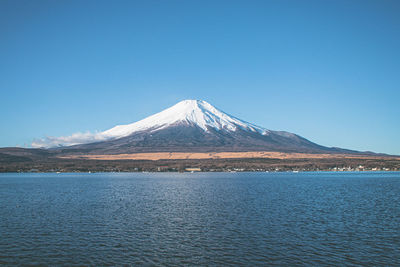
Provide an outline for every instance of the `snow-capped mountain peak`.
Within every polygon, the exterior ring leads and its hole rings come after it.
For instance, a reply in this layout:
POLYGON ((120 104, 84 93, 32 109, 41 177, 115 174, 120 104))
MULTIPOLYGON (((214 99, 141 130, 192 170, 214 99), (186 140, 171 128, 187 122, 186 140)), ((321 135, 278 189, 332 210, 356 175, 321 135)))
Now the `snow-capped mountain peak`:
POLYGON ((268 133, 268 130, 244 121, 229 115, 209 104, 208 102, 200 100, 184 100, 171 107, 137 122, 126 125, 119 125, 101 133, 103 136, 111 138, 120 138, 141 131, 156 131, 175 124, 184 123, 197 126, 205 131, 209 131, 210 128, 217 130, 235 131, 239 128, 248 131, 257 132, 264 135, 268 133))
POLYGON ((255 132, 264 135, 268 135, 271 131, 239 119, 224 112, 216 108, 207 102, 200 100, 183 100, 173 106, 139 121, 125 125, 119 125, 103 132, 89 133, 76 133, 70 136, 52 137, 48 137, 34 140, 31 147, 51 147, 66 146, 105 141, 125 137, 135 133, 147 131, 150 132, 155 132, 169 127, 183 124, 191 126, 196 126, 208 133, 212 128, 218 131, 233 132, 239 129, 249 132, 255 132))

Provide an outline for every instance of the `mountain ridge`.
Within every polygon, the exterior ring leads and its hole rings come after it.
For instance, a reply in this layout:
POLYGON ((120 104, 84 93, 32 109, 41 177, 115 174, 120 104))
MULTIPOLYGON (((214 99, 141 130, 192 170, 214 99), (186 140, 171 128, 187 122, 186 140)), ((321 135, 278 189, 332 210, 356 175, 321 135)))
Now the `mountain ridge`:
POLYGON ((228 131, 233 132, 239 129, 251 132, 257 132, 263 135, 267 135, 271 133, 289 136, 294 134, 283 131, 273 131, 245 121, 228 114, 205 101, 201 100, 183 100, 170 107, 136 122, 128 124, 115 126, 105 131, 93 133, 77 133, 70 136, 53 137, 49 137, 35 140, 31 146, 35 148, 46 148, 84 144, 111 140, 125 137, 138 132, 145 131, 149 131, 154 132, 178 124, 186 124, 198 126, 204 131, 209 132, 210 128, 220 131, 228 131))
MULTIPOLYGON (((203 100, 183 100, 172 106, 155 114, 133 123, 124 125, 118 125, 105 131, 93 134, 93 138, 85 140, 74 140, 74 134, 70 137, 62 137, 58 139, 61 143, 47 149, 51 153, 67 155, 76 154, 121 154, 155 152, 238 152, 261 151, 292 153, 337 153, 358 154, 362 152, 346 149, 325 147, 296 134, 284 131, 275 131, 250 123, 228 114, 203 100), (62 146, 64 140, 68 145, 62 146)), ((89 133, 86 137, 90 137, 89 133)))
POLYGON ((104 137, 100 141, 63 147, 52 148, 53 151, 66 154, 114 154, 156 152, 233 152, 266 151, 312 153, 360 153, 356 151, 337 148, 329 148, 312 142, 303 137, 290 132, 270 130, 245 121, 228 114, 201 100, 184 100, 160 112, 136 122, 124 125, 119 125, 100 133, 104 137))

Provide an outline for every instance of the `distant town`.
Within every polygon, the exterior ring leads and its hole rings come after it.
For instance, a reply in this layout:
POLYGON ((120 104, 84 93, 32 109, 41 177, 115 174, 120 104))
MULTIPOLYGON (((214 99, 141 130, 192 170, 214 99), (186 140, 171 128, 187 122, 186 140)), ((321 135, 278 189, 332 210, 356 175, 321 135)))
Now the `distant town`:
POLYGON ((6 164, 0 164, 0 172, 103 172, 304 172, 319 171, 342 172, 361 172, 366 171, 370 172, 387 171, 400 171, 400 160, 373 160, 363 163, 355 159, 350 160, 348 159, 341 162, 331 162, 328 160, 298 160, 248 159, 245 160, 241 159, 222 159, 218 160, 171 160, 149 161, 119 160, 121 161, 83 160, 64 160, 33 162, 14 162, 6 164))

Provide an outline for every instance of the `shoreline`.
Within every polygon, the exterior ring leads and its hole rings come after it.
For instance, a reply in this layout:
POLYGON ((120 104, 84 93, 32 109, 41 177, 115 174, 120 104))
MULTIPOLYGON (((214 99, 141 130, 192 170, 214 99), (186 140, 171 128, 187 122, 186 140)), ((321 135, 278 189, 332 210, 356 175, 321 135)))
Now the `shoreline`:
POLYGON ((231 152, 207 153, 168 152, 152 153, 107 155, 64 155, 60 158, 53 155, 7 155, 0 158, 0 172, 99 172, 196 172, 200 171, 205 172, 280 172, 329 171, 400 171, 400 157, 379 155, 331 154, 315 154, 271 152, 231 152), (264 157, 248 157, 261 155, 264 157))
POLYGON ((315 170, 293 171, 288 170, 268 171, 249 170, 239 171, 220 170, 210 171, 150 171, 65 171, 67 172, 59 171, 20 171, 0 172, 0 174, 64 174, 85 173, 89 174, 110 173, 179 173, 183 174, 204 173, 370 173, 368 174, 375 173, 400 173, 400 169, 396 170, 366 170, 362 171, 358 170, 345 170, 341 171, 323 170, 315 170))

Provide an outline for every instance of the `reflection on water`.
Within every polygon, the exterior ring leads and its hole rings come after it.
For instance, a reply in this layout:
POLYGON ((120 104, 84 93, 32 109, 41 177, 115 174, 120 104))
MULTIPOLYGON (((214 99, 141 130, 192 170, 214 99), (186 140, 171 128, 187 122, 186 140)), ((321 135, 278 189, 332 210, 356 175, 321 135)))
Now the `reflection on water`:
POLYGON ((28 264, 45 265, 171 265, 290 265, 400 265, 400 173, 253 173, 137 174, 133 173, 117 174, 0 174, 0 265, 28 264))

